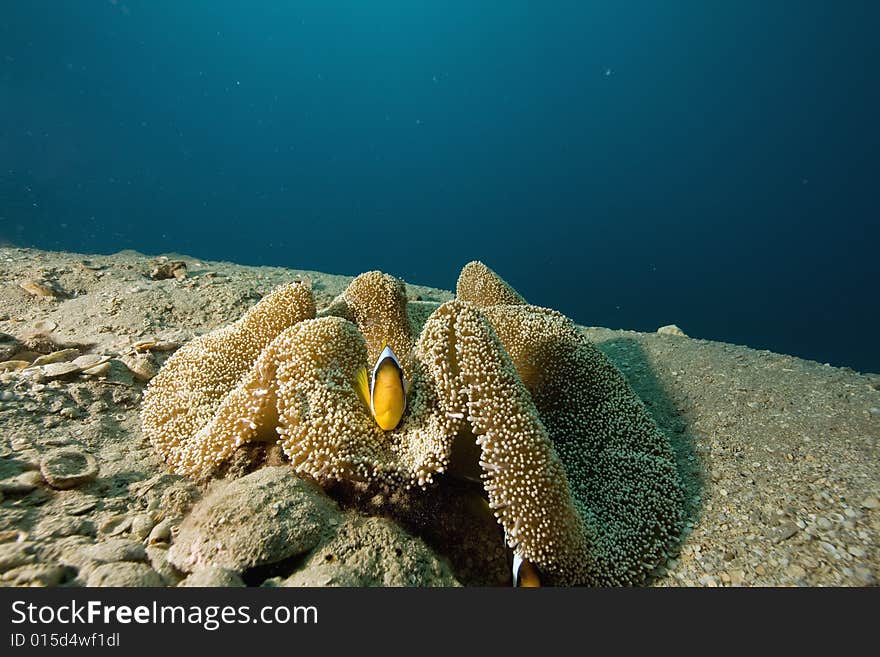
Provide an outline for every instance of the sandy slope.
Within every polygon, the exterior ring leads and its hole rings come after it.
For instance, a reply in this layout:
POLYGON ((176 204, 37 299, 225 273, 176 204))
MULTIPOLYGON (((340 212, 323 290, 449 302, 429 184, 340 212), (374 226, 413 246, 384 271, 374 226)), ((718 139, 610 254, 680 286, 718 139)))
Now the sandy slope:
MULTIPOLYGON (((131 345, 148 337, 176 344, 236 319, 263 294, 280 283, 297 278, 309 279, 321 305, 343 290, 350 279, 326 274, 170 257, 187 262, 186 276, 154 281, 149 275, 156 260, 133 252, 98 257, 3 247, 0 251, 0 333, 0 362, 28 347, 38 354, 65 348, 114 357, 105 376, 71 375, 39 382, 15 373, 0 373, 0 581, 9 584, 84 584, 99 561, 82 556, 94 544, 117 538, 141 543, 158 521, 182 512, 203 493, 188 481, 164 475, 162 464, 139 431, 138 410, 144 383, 131 373, 158 367, 169 351, 135 358, 131 345), (37 471, 42 459, 63 446, 95 455, 101 470, 96 480, 62 491, 47 486, 37 471), (28 279, 47 292, 56 298, 36 295, 20 287, 28 279)), ((585 328, 585 332, 620 367, 674 443, 689 492, 689 530, 678 557, 657 573, 656 585, 876 585, 880 572, 880 377, 738 346, 675 336, 585 328)), ((450 298, 448 292, 409 285, 410 297, 437 302, 450 298)), ((174 583, 156 549, 147 556, 134 555, 174 583)), ((297 581, 321 582, 300 570, 297 581)), ((424 546, 406 547, 421 556, 424 546)), ((415 583, 442 583, 429 577, 415 583)))

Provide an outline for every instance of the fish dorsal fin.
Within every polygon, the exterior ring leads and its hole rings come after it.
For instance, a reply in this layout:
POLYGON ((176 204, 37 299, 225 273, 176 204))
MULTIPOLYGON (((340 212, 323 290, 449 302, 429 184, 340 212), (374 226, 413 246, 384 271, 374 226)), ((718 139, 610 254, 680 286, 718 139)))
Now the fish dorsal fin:
POLYGON ((368 376, 366 367, 361 367, 357 373, 354 387, 366 409, 371 410, 371 395, 369 378, 368 376))

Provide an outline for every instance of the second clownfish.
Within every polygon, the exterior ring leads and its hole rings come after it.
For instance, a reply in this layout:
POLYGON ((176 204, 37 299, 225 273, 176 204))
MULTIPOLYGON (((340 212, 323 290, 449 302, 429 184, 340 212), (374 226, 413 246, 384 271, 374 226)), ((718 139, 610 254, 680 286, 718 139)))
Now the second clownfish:
POLYGON ((358 371, 355 388, 380 428, 386 431, 396 428, 400 422, 406 409, 407 382, 398 358, 386 342, 369 377, 365 366, 358 371))

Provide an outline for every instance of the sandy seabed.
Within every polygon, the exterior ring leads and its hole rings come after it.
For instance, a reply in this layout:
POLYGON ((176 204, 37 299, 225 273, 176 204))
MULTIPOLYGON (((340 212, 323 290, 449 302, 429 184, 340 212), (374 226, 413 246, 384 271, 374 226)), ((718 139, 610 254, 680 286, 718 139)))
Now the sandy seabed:
MULTIPOLYGON (((335 584, 374 585, 472 583, 425 543, 385 519, 369 518, 350 510, 328 512, 326 527, 315 531, 296 560, 279 553, 277 568, 232 561, 227 568, 188 573, 167 556, 170 546, 196 529, 178 526, 198 500, 224 495, 170 474, 139 429, 139 408, 145 383, 178 344, 233 321, 276 285, 298 279, 309 280, 320 308, 348 285, 349 277, 271 267, 251 267, 171 255, 159 260, 130 251, 107 256, 0 247, 0 371, 0 427, 0 584, 13 585, 335 584), (57 362, 45 364, 36 377, 8 361, 32 361, 60 351, 57 362), (335 564, 348 560, 344 572, 335 564)), ((880 376, 730 344, 673 335, 583 327, 583 332, 618 366, 673 444, 687 492, 687 525, 677 556, 656 572, 650 583, 661 586, 877 585, 880 574, 880 376)), ((410 298, 445 302, 452 293, 407 283, 410 298)), ((291 492, 323 508, 311 489, 291 492)), ((287 479, 267 483, 288 491, 287 479)), ((225 505, 242 493, 230 490, 225 505)))

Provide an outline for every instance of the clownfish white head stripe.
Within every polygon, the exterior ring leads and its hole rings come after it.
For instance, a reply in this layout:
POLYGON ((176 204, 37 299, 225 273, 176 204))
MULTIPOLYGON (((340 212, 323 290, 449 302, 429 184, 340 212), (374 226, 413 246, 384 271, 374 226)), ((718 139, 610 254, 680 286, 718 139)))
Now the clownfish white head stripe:
POLYGON ((408 385, 398 358, 390 347, 385 343, 369 378, 365 367, 358 371, 356 389, 380 428, 387 431, 396 428, 400 422, 406 409, 407 389, 408 385))

